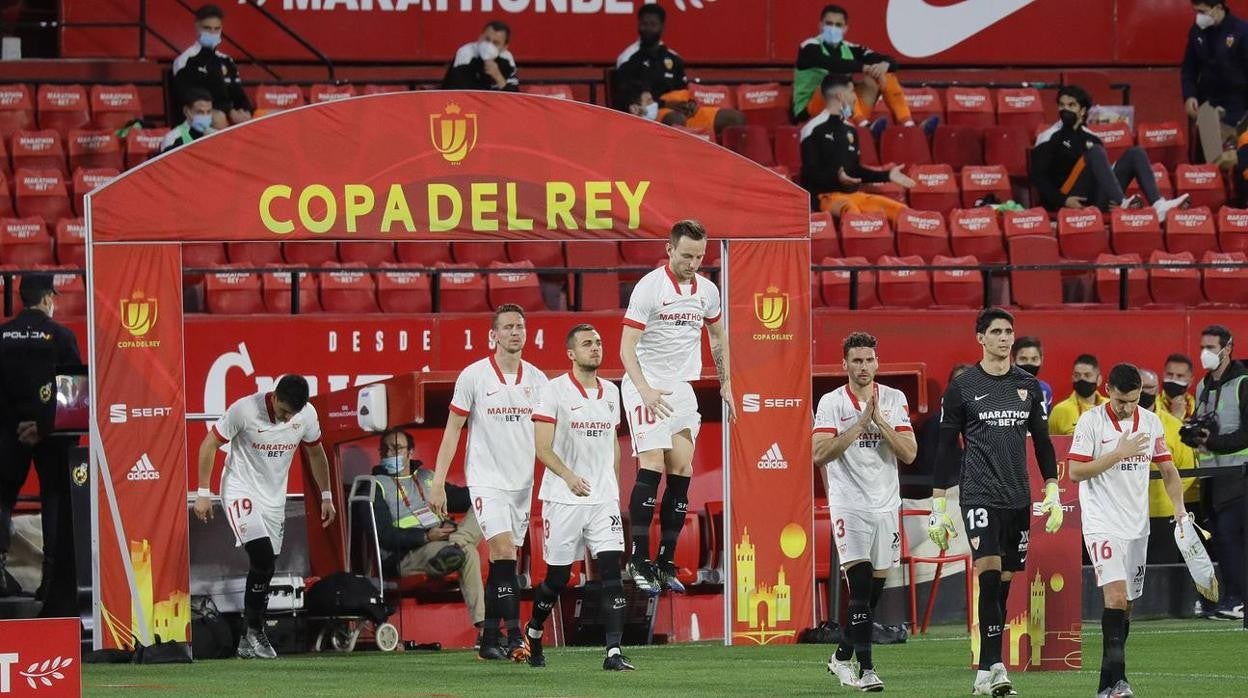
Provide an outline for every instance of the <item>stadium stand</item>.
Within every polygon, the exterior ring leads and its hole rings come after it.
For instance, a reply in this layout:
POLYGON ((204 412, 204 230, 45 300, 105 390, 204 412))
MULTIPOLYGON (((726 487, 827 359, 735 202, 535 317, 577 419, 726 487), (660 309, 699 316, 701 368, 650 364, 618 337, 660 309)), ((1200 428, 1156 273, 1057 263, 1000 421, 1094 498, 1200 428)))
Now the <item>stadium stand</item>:
POLYGON ((1007 261, 996 211, 989 207, 979 207, 967 209, 954 209, 950 215, 950 236, 952 253, 959 256, 974 256, 984 263, 999 263, 1007 261))
POLYGON ((0 138, 7 141, 18 131, 31 130, 35 125, 35 116, 34 106, 28 86, 21 84, 5 84, 0 86, 0 138))
POLYGON ((953 257, 937 255, 931 259, 932 267, 932 295, 935 308, 979 308, 983 302, 983 286, 981 276, 978 272, 964 269, 950 269, 941 267, 977 266, 981 263, 979 259, 972 255, 953 257))
POLYGON ((923 212, 905 208, 897 217, 896 226, 896 241, 898 252, 905 257, 916 255, 926 260, 930 260, 939 255, 948 255, 950 251, 948 230, 944 218, 939 212, 931 211, 923 212))

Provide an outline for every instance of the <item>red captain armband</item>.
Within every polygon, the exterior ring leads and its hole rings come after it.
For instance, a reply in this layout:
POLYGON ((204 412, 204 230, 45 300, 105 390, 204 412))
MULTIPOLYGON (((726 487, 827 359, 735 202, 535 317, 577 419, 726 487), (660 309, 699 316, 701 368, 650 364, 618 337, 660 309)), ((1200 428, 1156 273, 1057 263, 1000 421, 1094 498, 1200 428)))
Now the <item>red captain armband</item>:
POLYGON ((646 329, 646 325, 626 317, 622 320, 622 324, 627 327, 631 327, 643 331, 646 329))
POLYGON ((469 416, 469 411, 463 409, 453 404, 449 404, 449 410, 455 414, 460 416, 465 417, 469 416))
POLYGON ((722 313, 711 318, 707 318, 705 321, 708 325, 718 323, 722 317, 722 313))
POLYGON ((535 422, 540 422, 554 424, 556 423, 556 419, 553 417, 541 414, 533 413, 530 419, 535 422))

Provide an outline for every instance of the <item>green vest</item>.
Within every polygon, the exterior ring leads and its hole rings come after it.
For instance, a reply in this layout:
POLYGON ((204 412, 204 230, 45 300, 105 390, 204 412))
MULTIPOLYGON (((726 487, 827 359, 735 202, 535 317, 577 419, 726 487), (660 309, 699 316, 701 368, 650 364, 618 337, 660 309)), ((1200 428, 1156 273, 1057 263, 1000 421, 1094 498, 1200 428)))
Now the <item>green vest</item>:
POLYGON ((194 138, 191 134, 191 128, 189 122, 184 122, 173 129, 174 133, 176 134, 182 146, 192 143, 194 138))
MULTIPOLYGON (((1239 376, 1223 384, 1220 389, 1213 390, 1211 397, 1209 387, 1202 384, 1197 403, 1197 413, 1212 411, 1218 416, 1219 434, 1229 434, 1239 429, 1241 409, 1239 398, 1239 386, 1248 376, 1239 376), (1207 403, 1210 399, 1215 401, 1211 406, 1207 403)), ((1203 466, 1243 465, 1248 455, 1248 448, 1233 453, 1213 454, 1203 451, 1198 452, 1199 462, 1203 466)))
MULTIPOLYGON (((792 113, 798 116, 804 116, 806 110, 814 95, 818 92, 823 79, 829 74, 826 69, 819 67, 795 69, 793 87, 793 98, 792 113)), ((843 61, 851 61, 855 59, 852 50, 853 45, 847 41, 842 41, 838 50, 843 61)), ((831 56, 831 48, 816 36, 813 40, 818 42, 819 47, 823 55, 831 56)))
POLYGON ((386 508, 392 515, 392 525, 400 529, 415 528, 423 528, 415 513, 428 507, 423 493, 431 490, 435 474, 421 467, 413 476, 392 477, 383 475, 376 477, 386 508))

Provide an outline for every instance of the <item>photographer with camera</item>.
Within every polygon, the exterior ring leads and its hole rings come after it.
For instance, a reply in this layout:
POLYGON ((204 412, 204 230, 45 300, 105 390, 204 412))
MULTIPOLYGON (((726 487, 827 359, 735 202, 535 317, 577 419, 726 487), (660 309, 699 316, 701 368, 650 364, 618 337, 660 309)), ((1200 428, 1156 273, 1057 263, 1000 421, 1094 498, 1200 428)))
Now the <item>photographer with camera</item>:
MULTIPOLYGON (((1244 466, 1248 460, 1248 371, 1241 362, 1232 360, 1232 336, 1228 329, 1219 325, 1211 325, 1202 330, 1200 363, 1208 372, 1199 386, 1195 413, 1180 430, 1181 441, 1196 449, 1201 467, 1218 466, 1244 466)), ((1245 548, 1244 539, 1245 475, 1242 470, 1225 470, 1209 479, 1215 533, 1214 540, 1222 568, 1223 592, 1217 615, 1226 618, 1242 619, 1245 582, 1245 548)))

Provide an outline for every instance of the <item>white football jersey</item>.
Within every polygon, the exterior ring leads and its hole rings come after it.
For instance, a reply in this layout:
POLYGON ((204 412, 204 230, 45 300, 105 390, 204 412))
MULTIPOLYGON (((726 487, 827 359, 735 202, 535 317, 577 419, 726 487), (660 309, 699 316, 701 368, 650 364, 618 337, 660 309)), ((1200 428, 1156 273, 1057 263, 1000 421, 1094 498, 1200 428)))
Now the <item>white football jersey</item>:
POLYGON ((1084 534, 1108 534, 1125 539, 1149 535, 1149 476, 1151 463, 1171 461, 1161 420, 1151 411, 1137 407, 1134 416, 1122 424, 1113 413, 1110 404, 1106 403, 1083 414, 1077 422, 1068 461, 1090 462, 1115 449, 1125 434, 1144 432, 1150 436, 1150 449, 1144 455, 1120 461, 1109 469, 1079 484, 1079 496, 1084 534))
MULTIPOLYGON (((857 441, 849 446, 841 456, 825 465, 827 480, 829 506, 868 512, 890 512, 900 510, 900 500, 897 456, 872 422, 863 431, 857 441)), ((826 394, 819 401, 814 423, 814 433, 837 435, 854 424, 862 415, 862 405, 846 385, 826 394)), ((906 397, 902 391, 876 383, 875 392, 884 419, 898 432, 913 432, 906 397)))
POLYGON ((247 496, 268 507, 285 507, 289 471, 296 451, 301 444, 311 446, 320 443, 321 433, 317 413, 310 402, 288 422, 278 422, 273 413, 273 393, 261 392, 236 400, 212 427, 217 438, 230 444, 222 479, 222 490, 231 492, 233 496, 247 496))
POLYGON ((643 374, 653 388, 679 381, 692 381, 700 378, 702 368, 701 341, 703 326, 719 322, 721 315, 721 301, 718 289, 710 280, 697 273, 689 284, 679 284, 667 265, 647 273, 634 287, 623 324, 643 331, 635 351, 643 374))
POLYGON ((532 420, 555 424, 553 450, 570 470, 590 483, 591 494, 583 498, 573 494, 564 480, 547 470, 543 474, 539 499, 573 505, 585 504, 618 503, 620 495, 614 457, 621 402, 619 390, 614 383, 599 378, 597 392, 588 391, 569 373, 553 379, 541 390, 541 396, 532 416, 532 420))
POLYGON ((466 480, 469 487, 487 487, 505 490, 526 490, 532 488, 535 462, 535 449, 531 420, 532 410, 540 390, 548 381, 545 375, 533 365, 522 360, 517 373, 504 375, 492 355, 467 366, 457 378, 450 408, 456 414, 467 417, 468 434, 465 461, 466 480))

